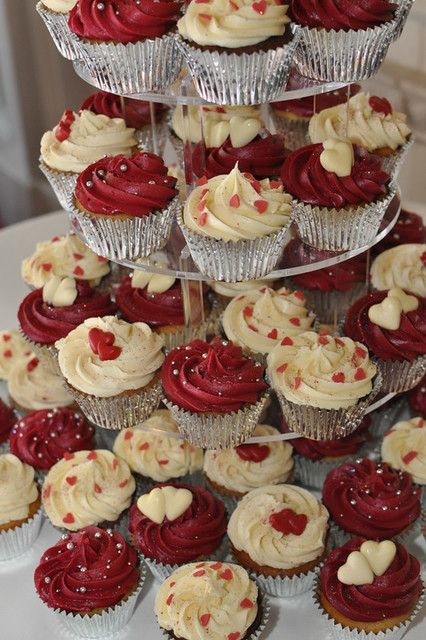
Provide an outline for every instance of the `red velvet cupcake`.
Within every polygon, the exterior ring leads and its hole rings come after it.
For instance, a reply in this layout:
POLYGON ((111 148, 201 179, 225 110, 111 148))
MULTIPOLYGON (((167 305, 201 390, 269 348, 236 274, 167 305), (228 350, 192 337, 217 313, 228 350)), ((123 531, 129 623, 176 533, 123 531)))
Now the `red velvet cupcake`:
MULTIPOLYGON (((7 442, 10 433, 12 428, 16 421, 16 417, 14 412, 12 408, 10 407, 0 398, 0 446, 7 442)), ((0 447, 0 451, 2 450, 0 447)))

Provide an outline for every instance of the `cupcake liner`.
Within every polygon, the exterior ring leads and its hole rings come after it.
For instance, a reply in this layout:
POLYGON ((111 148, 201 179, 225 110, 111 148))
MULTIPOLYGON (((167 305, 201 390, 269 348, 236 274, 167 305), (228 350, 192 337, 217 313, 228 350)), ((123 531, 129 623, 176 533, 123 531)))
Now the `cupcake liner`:
POLYGON ((225 414, 215 414, 193 413, 182 409, 166 399, 162 401, 170 411, 178 427, 179 431, 186 441, 197 447, 211 449, 230 448, 238 445, 251 436, 257 424, 269 394, 266 390, 258 402, 247 405, 239 411, 225 414))
POLYGON ((373 153, 371 154, 380 160, 382 170, 389 174, 393 180, 397 179, 400 171, 405 161, 407 155, 411 147, 414 143, 415 139, 412 133, 407 141, 407 142, 399 147, 395 152, 388 156, 380 156, 373 153))
POLYGON ((206 101, 219 104, 234 105, 250 105, 268 102, 278 97, 286 86, 294 54, 300 36, 297 32, 289 43, 277 48, 266 51, 260 51, 250 54, 238 54, 230 50, 225 52, 213 51, 194 47, 180 36, 176 34, 176 41, 178 48, 182 52, 198 93, 206 101))
POLYGON ((31 518, 21 525, 11 529, 0 531, 0 561, 7 561, 23 554, 32 547, 39 534, 43 518, 43 509, 41 506, 36 513, 31 518))
POLYGON ((90 82, 99 89, 112 93, 132 95, 163 90, 176 80, 182 67, 183 58, 177 47, 174 34, 168 33, 160 37, 127 44, 108 42, 92 42, 76 36, 76 47, 79 54, 81 66, 84 67, 83 73, 90 76, 90 82))
POLYGON ((312 460, 304 456, 294 454, 296 481, 302 485, 321 490, 328 474, 331 470, 352 459, 363 456, 361 450, 358 452, 350 456, 343 456, 330 460, 312 460))
POLYGON ((68 211, 71 198, 74 191, 78 175, 77 173, 67 173, 51 169, 40 157, 39 168, 45 176, 50 184, 61 206, 64 210, 68 211))
POLYGON ((406 399, 402 396, 400 396, 391 400, 378 409, 370 413, 371 420, 371 424, 369 428, 369 431, 372 437, 376 439, 381 439, 386 431, 394 425, 398 420, 399 415, 406 404, 406 399))
POLYGON ((179 198, 175 197, 163 211, 154 212, 142 217, 130 216, 96 215, 80 211, 73 205, 69 204, 71 214, 70 219, 73 226, 83 237, 84 242, 96 253, 111 260, 134 260, 140 257, 145 257, 164 247, 169 238, 176 213, 181 207, 179 198))
POLYGON ((426 356, 418 356, 415 360, 411 361, 407 360, 385 360, 378 358, 374 359, 382 375, 383 380, 382 389, 382 393, 392 393, 390 392, 401 393, 413 389, 422 379, 426 372, 426 356))
POLYGON ((312 79, 333 82, 354 82, 367 79, 376 74, 383 61, 393 37, 397 22, 396 18, 391 21, 382 24, 373 28, 346 31, 342 30, 331 30, 303 27, 295 24, 291 25, 294 33, 299 34, 300 39, 293 60, 301 75, 312 79))
POLYGON ((296 224, 299 237, 306 243, 318 249, 334 251, 351 250, 363 247, 374 241, 385 213, 396 193, 396 186, 395 182, 389 182, 388 193, 380 199, 372 203, 353 207, 340 209, 312 206, 297 200, 293 200, 293 219, 296 224))
POLYGON ((79 56, 78 51, 75 45, 75 40, 76 36, 69 30, 68 23, 69 13, 61 13, 52 11, 46 8, 41 1, 36 4, 36 9, 43 20, 53 40, 55 45, 63 57, 69 60, 76 60, 79 56))
POLYGON ((284 136, 285 148, 286 148, 292 151, 308 144, 308 132, 309 120, 285 118, 285 116, 281 116, 277 110, 272 107, 272 117, 276 132, 284 136))
MULTIPOLYGON (((402 531, 398 534, 397 534, 388 538, 406 545, 417 537, 421 531, 422 517, 420 516, 402 531)), ((338 547, 343 546, 346 542, 357 534, 350 532, 348 532, 341 528, 337 523, 330 519, 330 534, 334 547, 338 547)))
POLYGON ((292 288, 302 292, 306 299, 307 307, 313 310, 320 323, 329 324, 336 324, 345 317, 347 311, 354 301, 367 293, 367 285, 365 282, 357 283, 347 291, 332 290, 334 291, 322 291, 318 289, 307 289, 303 287, 299 287, 295 281, 290 278, 289 280, 292 288))
POLYGON ((58 362, 58 352, 54 344, 50 345, 35 342, 28 337, 23 331, 20 326, 19 331, 20 335, 24 338, 31 348, 37 358, 42 361, 45 367, 54 374, 62 376, 58 362))
POLYGON ((190 327, 182 327, 181 329, 171 332, 164 332, 158 331, 158 334, 164 338, 164 344, 165 352, 167 353, 177 347, 185 343, 198 338, 205 339, 209 325, 210 327, 210 320, 208 317, 205 321, 197 325, 193 325, 190 327))
POLYGON ((398 5, 399 9, 398 7, 396 14, 396 23, 393 36, 394 41, 400 37, 407 20, 410 11, 415 0, 394 0, 394 3, 398 5))
POLYGON ((274 576, 267 576, 254 572, 250 572, 250 576, 254 579, 261 590, 271 596, 279 598, 286 598, 296 596, 304 593, 310 590, 317 574, 319 570, 319 566, 313 570, 289 577, 274 576))

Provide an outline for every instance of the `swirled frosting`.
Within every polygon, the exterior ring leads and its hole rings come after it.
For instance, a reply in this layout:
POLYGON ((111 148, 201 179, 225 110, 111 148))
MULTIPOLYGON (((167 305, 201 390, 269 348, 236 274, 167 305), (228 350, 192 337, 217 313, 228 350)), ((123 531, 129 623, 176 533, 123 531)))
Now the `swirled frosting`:
POLYGON ((378 243, 374 247, 373 251, 376 255, 386 250, 401 244, 420 243, 426 244, 426 227, 424 226, 422 217, 415 213, 402 209, 395 225, 391 231, 378 243))
MULTIPOLYGON (((271 441, 266 443, 241 445, 236 448, 206 451, 204 462, 204 472, 208 479, 230 491, 244 494, 253 489, 267 485, 287 482, 293 468, 292 448, 289 443, 282 441, 271 441)), ((276 429, 268 425, 258 424, 252 436, 262 436, 273 435, 277 433, 276 429)))
POLYGON ((426 427, 424 419, 420 417, 416 417, 409 420, 401 421, 394 425, 385 434, 382 442, 381 453, 382 460, 390 465, 393 469, 400 469, 407 472, 417 484, 423 485, 426 484, 426 427))
POLYGON ((345 463, 329 472, 323 486, 323 501, 337 525, 351 534, 379 540, 390 538, 401 532, 420 516, 420 489, 414 488, 411 477, 407 473, 393 469, 386 463, 377 463, 372 460, 366 459, 345 463))
POLYGON ((124 459, 132 471, 159 482, 165 482, 171 479, 181 477, 188 473, 192 473, 202 468, 203 462, 203 453, 201 449, 192 446, 187 442, 168 435, 177 432, 177 427, 168 410, 161 409, 154 412, 142 425, 143 429, 131 428, 120 431, 114 443, 113 449, 114 453, 124 459))
POLYGON ((164 361, 162 369, 162 380, 164 392, 169 400, 184 410, 201 413, 229 413, 239 410, 249 403, 255 403, 267 387, 264 378, 264 366, 243 355, 241 348, 227 341, 223 341, 215 336, 209 343, 198 339, 171 351, 164 361))
POLYGON ((126 462, 107 450, 81 450, 75 452, 65 453, 63 458, 51 467, 44 481, 42 492, 43 505, 48 516, 53 525, 74 531, 89 525, 101 523, 107 521, 115 521, 124 510, 130 506, 131 498, 135 488, 135 481, 126 462))
POLYGON ((235 564, 217 562, 190 563, 175 570, 162 584, 157 592, 155 602, 155 613, 161 628, 171 632, 173 636, 187 640, 235 640, 244 638, 258 616, 258 588, 245 569, 235 564))
POLYGON ((0 444, 6 441, 12 428, 16 421, 16 418, 13 409, 0 399, 0 444))
POLYGON ((97 284, 110 270, 106 259, 97 255, 75 235, 70 234, 63 236, 55 236, 49 240, 37 243, 34 253, 22 261, 21 275, 26 284, 35 288, 42 288, 53 274, 59 277, 69 277, 81 280, 86 280, 93 284, 97 284))
POLYGON ((23 520, 29 517, 29 506, 38 499, 38 491, 37 486, 34 480, 34 469, 20 460, 15 455, 7 453, 0 455, 0 525, 6 525, 11 522, 23 520))
POLYGON ((252 490, 239 501, 235 510, 232 514, 228 526, 228 535, 233 546, 237 550, 246 552, 257 565, 286 570, 301 566, 318 558, 323 554, 328 526, 328 511, 311 493, 302 488, 286 484, 262 487, 252 490), (284 534, 272 525, 270 519, 273 514, 278 514, 285 509, 291 509, 295 514, 307 516, 306 526, 301 534, 284 534))
POLYGON ((426 375, 419 384, 408 395, 408 399, 411 409, 415 412, 425 417, 426 415, 426 375))
MULTIPOLYGON (((304 119, 308 120, 316 113, 325 109, 347 102, 349 89, 349 97, 357 93, 360 89, 360 85, 352 84, 348 87, 344 87, 330 92, 326 92, 293 100, 279 101, 271 103, 271 105, 275 111, 289 113, 304 119)), ((286 90, 290 90, 290 80, 286 90)))
POLYGON ((34 577, 36 591, 49 608, 84 614, 99 609, 106 609, 117 604, 136 587, 139 577, 137 554, 118 532, 90 526, 79 531, 64 535, 56 544, 45 551, 35 570, 34 577))
POLYGON ((376 366, 370 361, 368 352, 364 345, 347 337, 339 338, 330 335, 318 334, 310 331, 291 338, 286 337, 267 355, 268 371, 272 381, 272 386, 288 400, 296 404, 306 405, 329 409, 339 409, 355 405, 359 399, 367 395, 372 390, 372 379, 376 373, 376 366))
POLYGON ((222 281, 209 281, 208 284, 215 293, 226 298, 233 298, 239 295, 244 295, 245 293, 254 289, 259 289, 270 286, 275 281, 271 280, 260 280, 251 280, 235 283, 229 283, 222 281))
POLYGON ((252 290, 231 300, 225 310, 222 320, 222 324, 227 338, 240 346, 253 352, 268 353, 286 336, 294 336, 310 330, 315 317, 306 307, 305 298, 301 291, 290 292, 284 286, 276 291, 265 286, 260 289, 252 290))
POLYGON ((394 287, 399 287, 416 295, 426 298, 426 244, 414 244, 403 244, 392 248, 385 251, 375 258, 372 264, 370 272, 371 282, 374 288, 381 290, 390 289, 394 287))
POLYGON ((217 176, 208 180, 194 189, 191 193, 185 204, 183 216, 185 224, 193 231, 203 236, 207 236, 226 241, 235 241, 260 237, 268 235, 288 225, 291 211, 291 197, 284 192, 281 183, 277 186, 268 179, 258 181, 243 175, 236 166, 229 174, 217 176))
POLYGON ((339 581, 337 574, 339 568, 345 564, 350 553, 359 550, 364 540, 363 538, 352 538, 343 546, 333 550, 325 562, 320 572, 320 585, 322 596, 339 612, 352 621, 381 622, 397 617, 411 614, 414 607, 422 591, 422 584, 420 578, 420 565, 417 559, 407 551, 405 547, 396 541, 396 554, 391 564, 383 575, 374 577, 372 584, 356 585, 346 585, 339 581))
POLYGON ((161 158, 155 154, 143 152, 136 152, 129 159, 121 155, 104 158, 92 164, 80 174, 77 180, 75 191, 76 201, 87 211, 105 215, 125 214, 137 217, 142 217, 154 211, 163 210, 178 193, 176 187, 176 178, 167 175, 167 168, 161 158))
POLYGON ((181 515, 170 521, 166 516, 159 525, 140 511, 137 504, 133 505, 130 512, 129 527, 133 544, 146 556, 158 562, 169 564, 183 564, 199 558, 207 557, 219 547, 226 530, 226 519, 224 503, 202 487, 195 487, 179 483, 158 484, 157 487, 169 486, 190 491, 192 495, 192 502, 181 515))
POLYGON ((18 361, 10 373, 8 381, 8 392, 10 397, 15 404, 27 411, 69 406, 73 403, 73 399, 69 393, 65 390, 62 377, 56 374, 35 357, 32 355, 29 357, 18 361))
POLYGON ((369 311, 372 306, 383 302, 387 297, 388 291, 376 291, 368 294, 356 301, 347 312, 345 322, 345 333, 354 340, 362 341, 377 357, 387 360, 414 360, 417 356, 426 354, 426 300, 418 297, 419 305, 417 309, 407 312, 401 312, 400 324, 398 329, 386 329, 371 321, 369 317, 369 311))
POLYGON ((86 98, 80 106, 79 111, 88 110, 96 114, 102 114, 112 118, 121 118, 125 120, 127 126, 138 129, 151 124, 151 104, 156 118, 162 117, 168 106, 158 102, 148 102, 131 98, 127 98, 103 91, 97 91, 86 98))
POLYGON ((5 329, 0 331, 0 379, 7 380, 9 377, 12 370, 16 363, 28 359, 26 358, 32 354, 28 344, 20 335, 16 330, 11 330, 5 329))
POLYGON ((61 13, 65 14, 70 12, 75 5, 78 0, 42 0, 42 4, 48 9, 56 13, 61 13))
POLYGON ((74 119, 70 126, 68 137, 58 139, 59 125, 44 134, 41 140, 41 157, 48 167, 58 171, 77 173, 78 174, 91 164, 107 155, 123 154, 128 157, 137 144, 134 134, 134 129, 127 127, 125 121, 120 118, 110 118, 104 115, 97 115, 90 111, 84 110, 78 113, 73 113, 74 119))
POLYGON ((64 407, 60 408, 34 411, 19 419, 12 430, 9 438, 10 450, 24 462, 37 469, 48 470, 67 453, 77 451, 82 449, 87 450, 94 448, 94 429, 86 420, 83 415, 64 407))
POLYGON ((306 27, 330 30, 357 30, 370 28, 393 19, 397 6, 387 0, 364 0, 361 7, 350 2, 342 2, 335 0, 323 5, 315 0, 291 0, 291 13, 295 22, 306 27))
POLYGON ((354 162, 350 175, 339 178, 335 173, 323 168, 320 158, 324 148, 321 143, 301 147, 287 156, 282 167, 281 176, 285 189, 294 196, 305 203, 317 206, 340 208, 372 202, 387 192, 386 182, 390 179, 388 174, 381 170, 380 160, 375 159, 364 149, 354 144, 354 162))

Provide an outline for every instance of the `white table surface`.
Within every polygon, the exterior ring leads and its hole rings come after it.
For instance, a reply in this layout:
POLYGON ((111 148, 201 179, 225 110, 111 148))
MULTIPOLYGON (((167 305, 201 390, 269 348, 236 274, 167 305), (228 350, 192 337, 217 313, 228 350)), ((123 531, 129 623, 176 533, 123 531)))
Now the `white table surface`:
MULTIPOLYGON (((33 548, 25 555, 10 562, 0 563, 0 640, 65 640, 74 638, 63 630, 49 610, 37 597, 33 584, 34 569, 43 552, 59 538, 59 534, 49 523, 45 522, 40 535, 33 548)), ((66 214, 56 212, 12 226, 0 231, 0 328, 12 328, 17 326, 16 311, 19 303, 29 291, 20 278, 21 259, 32 253, 36 242, 67 231, 68 226, 66 214)), ((262 638, 270 640, 326 640, 328 636, 326 623, 316 611, 309 593, 283 601, 271 598, 271 614, 269 622, 262 638)), ((153 611, 156 586, 150 575, 143 589, 134 615, 129 625, 113 638, 119 640, 160 640, 162 635, 157 626, 153 611)), ((426 633, 426 605, 404 638, 408 640, 424 640, 426 633)), ((425 544, 420 537, 410 549, 418 556, 425 558, 425 544)))

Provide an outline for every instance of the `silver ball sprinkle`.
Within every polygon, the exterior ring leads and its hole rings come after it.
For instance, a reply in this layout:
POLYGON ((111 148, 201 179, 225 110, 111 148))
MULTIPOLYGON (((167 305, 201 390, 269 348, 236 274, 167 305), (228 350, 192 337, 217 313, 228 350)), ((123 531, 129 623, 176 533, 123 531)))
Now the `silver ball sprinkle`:
POLYGON ((42 457, 42 453, 38 453, 37 456, 40 460, 42 457))
POLYGON ((117 549, 122 549, 122 545, 123 546, 121 543, 117 543, 116 546, 117 549))
POLYGON ((86 587, 82 586, 79 588, 79 590, 81 593, 85 593, 86 591, 86 587))
POLYGON ((107 534, 110 536, 114 535, 113 534, 112 530, 113 529, 110 528, 106 529, 107 534))
POLYGON ((105 8, 105 4, 102 2, 98 2, 96 6, 99 11, 103 11, 105 8))
POLYGON ((47 575, 44 579, 44 581, 47 585, 48 584, 51 582, 51 578, 48 576, 47 575))
POLYGON ((98 539, 101 538, 101 534, 100 532, 96 532, 94 535, 94 537, 98 539))
POLYGON ((222 340, 222 344, 223 346, 227 346, 228 345, 228 341, 226 340, 222 340))
POLYGON ((128 170, 128 166, 124 163, 122 163, 119 168, 122 172, 126 172, 128 170))
POLYGON ((191 350, 191 346, 187 345, 186 347, 185 345, 185 350, 187 350, 187 351, 191 350))
POLYGON ((206 359, 208 354, 207 353, 203 353, 202 356, 203 359, 206 359))
POLYGON ((350 504, 352 505, 356 505, 356 501, 357 500, 353 499, 351 501, 350 499, 350 504))
POLYGON ((148 184, 153 185, 155 184, 155 180, 150 180, 149 179, 148 184))
POLYGON ((66 547, 68 548, 66 549, 72 550, 74 548, 74 544, 72 542, 68 542, 70 543, 67 543, 66 547))
POLYGON ((69 538, 69 534, 64 533, 64 534, 61 535, 61 539, 63 540, 67 540, 69 538))
POLYGON ((177 369, 175 369, 172 371, 173 375, 177 376, 179 374, 179 370, 177 369))
POLYGON ((368 519, 372 519, 372 516, 370 515, 367 516, 368 519))
POLYGON ((383 511, 387 511, 388 510, 388 506, 387 505, 383 505, 382 508, 383 511))
POLYGON ((397 490, 396 493, 396 495, 399 495, 397 496, 401 495, 402 491, 401 490, 397 490))
POLYGON ((382 468, 378 468, 376 471, 377 474, 383 474, 383 470, 382 468))
POLYGON ((103 169, 99 169, 97 173, 98 173, 98 176, 102 178, 103 177, 105 176, 105 171, 103 169))
POLYGON ((80 572, 85 572, 87 571, 87 567, 83 566, 80 567, 80 572))
POLYGON ((93 187, 93 181, 89 180, 87 181, 86 182, 86 187, 91 188, 93 187))

